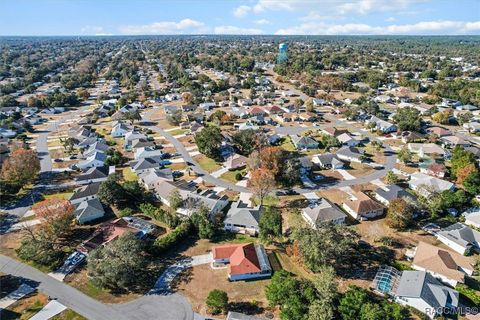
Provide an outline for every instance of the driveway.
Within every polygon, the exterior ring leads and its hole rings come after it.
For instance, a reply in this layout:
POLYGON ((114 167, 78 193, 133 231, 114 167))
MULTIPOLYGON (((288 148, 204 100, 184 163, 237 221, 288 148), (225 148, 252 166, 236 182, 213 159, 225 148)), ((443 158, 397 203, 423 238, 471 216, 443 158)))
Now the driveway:
POLYGON ((111 304, 104 304, 84 294, 76 289, 49 276, 32 267, 0 254, 0 271, 38 283, 37 289, 51 297, 56 298, 59 303, 76 312, 90 320, 103 320, 107 319, 126 320, 144 320, 153 319, 176 320, 193 320, 194 314, 188 301, 182 296, 178 294, 159 295, 153 294, 145 296, 127 303, 113 305, 111 304))
POLYGON ((156 282, 154 288, 149 292, 154 293, 162 293, 170 291, 170 282, 177 276, 185 270, 194 266, 205 264, 213 263, 213 257, 211 253, 206 254, 194 256, 180 260, 174 264, 168 267, 161 275, 156 282))

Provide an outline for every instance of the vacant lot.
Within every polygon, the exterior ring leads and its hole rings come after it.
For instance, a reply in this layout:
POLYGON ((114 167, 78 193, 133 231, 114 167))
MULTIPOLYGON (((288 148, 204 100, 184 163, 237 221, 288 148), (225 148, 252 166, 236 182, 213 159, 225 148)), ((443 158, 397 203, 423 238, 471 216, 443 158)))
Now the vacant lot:
POLYGON ((227 269, 221 269, 213 270, 209 264, 205 265, 200 265, 186 271, 186 273, 179 277, 176 284, 178 291, 187 297, 192 305, 194 311, 207 315, 208 311, 205 302, 208 295, 211 290, 216 289, 222 290, 228 293, 230 304, 229 309, 242 310, 253 310, 263 313, 268 304, 265 295, 265 287, 271 280, 264 280, 230 282, 228 279, 227 269))
POLYGON ((203 155, 199 155, 194 157, 195 161, 197 161, 202 168, 207 171, 211 173, 212 172, 219 170, 221 167, 216 161, 203 155))

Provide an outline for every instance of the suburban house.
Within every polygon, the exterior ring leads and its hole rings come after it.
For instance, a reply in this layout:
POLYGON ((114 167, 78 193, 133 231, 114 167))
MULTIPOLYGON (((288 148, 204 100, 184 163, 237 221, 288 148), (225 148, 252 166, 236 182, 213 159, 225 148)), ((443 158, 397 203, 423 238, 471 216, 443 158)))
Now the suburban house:
POLYGON ((234 170, 246 167, 248 159, 248 158, 239 154, 233 154, 225 161, 224 166, 229 170, 234 170))
POLYGON ((384 133, 389 133, 397 131, 397 127, 396 125, 389 122, 381 119, 375 116, 371 116, 366 122, 368 124, 375 123, 375 130, 378 130, 384 133))
POLYGON ((417 154, 421 157, 431 157, 435 155, 445 156, 447 154, 445 150, 443 148, 436 144, 432 143, 408 143, 407 147, 410 152, 417 154))
POLYGON ((125 134, 124 139, 124 146, 125 150, 131 150, 133 141, 139 139, 147 139, 147 136, 144 134, 140 132, 133 130, 125 134))
POLYGON ((439 315, 447 309, 458 307, 459 297, 459 293, 449 287, 444 285, 434 277, 425 271, 403 271, 395 293, 395 301, 403 305, 407 305, 420 311, 432 319, 439 315))
POLYGON ((115 171, 115 166, 104 166, 100 167, 94 167, 89 169, 84 173, 75 178, 76 183, 79 184, 88 184, 96 182, 101 182, 107 180, 107 179, 109 175, 114 173, 115 171))
POLYGON ((381 187, 375 190, 374 196, 378 201, 387 206, 389 205, 391 200, 398 198, 402 198, 406 199, 407 202, 412 202, 416 201, 415 197, 400 186, 393 184, 395 185, 388 185, 383 188, 381 187))
POLYGON ((336 151, 336 154, 338 158, 345 161, 361 163, 363 162, 364 155, 363 154, 360 150, 354 147, 344 146, 336 151))
POLYGON ((332 170, 345 168, 344 167, 344 163, 337 157, 337 155, 331 153, 327 153, 323 154, 316 155, 312 158, 312 162, 319 165, 321 169, 332 169, 332 170))
POLYGON ((103 206, 97 198, 92 199, 83 201, 78 204, 74 213, 75 217, 79 224, 83 224, 103 217, 105 213, 103 206))
POLYGON ((347 133, 344 133, 338 136, 337 135, 337 139, 344 145, 351 147, 356 147, 361 144, 363 139, 359 137, 355 136, 353 136, 347 133))
POLYGON ((440 138, 441 144, 442 142, 443 147, 452 148, 456 147, 457 146, 467 147, 471 146, 471 143, 468 141, 460 137, 452 135, 448 136, 447 136, 440 138))
POLYGON ((259 231, 259 223, 261 212, 260 205, 254 208, 248 207, 248 205, 240 200, 232 204, 224 220, 224 229, 231 232, 244 234, 248 234, 252 236, 256 236, 259 231))
POLYGON ((471 133, 473 133, 480 132, 480 122, 467 122, 469 123, 464 123, 463 126, 466 129, 471 133))
POLYGON ((229 204, 228 196, 224 195, 220 197, 215 190, 207 189, 200 193, 188 193, 186 197, 183 200, 183 205, 177 208, 176 212, 185 216, 189 217, 193 214, 198 210, 199 206, 204 206, 207 210, 210 216, 215 216, 229 204))
POLYGON ((94 154, 88 157, 84 160, 79 162, 76 166, 80 169, 83 170, 96 167, 101 167, 105 165, 105 162, 107 158, 107 156, 104 152, 98 151, 97 150, 94 154))
POLYGON ((129 131, 130 133, 132 129, 129 126, 122 122, 117 122, 112 128, 111 132, 111 136, 115 138, 116 137, 124 137, 129 131))
POLYGON ((152 190, 163 181, 174 181, 172 170, 169 168, 162 168, 164 169, 156 168, 151 168, 144 171, 138 175, 140 180, 145 186, 146 190, 152 190))
POLYGON ((97 182, 98 183, 93 183, 77 188, 72 195, 69 200, 73 205, 75 205, 81 202, 97 198, 97 194, 101 183, 97 182))
POLYGON ((93 143, 94 144, 89 145, 87 149, 83 152, 83 156, 85 157, 89 157, 96 153, 97 152, 101 152, 106 153, 109 148, 109 146, 103 141, 105 140, 98 140, 93 143))
POLYGON ((465 279, 465 275, 471 276, 475 268, 475 262, 472 258, 461 255, 457 253, 442 249, 421 241, 415 249, 412 267, 417 270, 427 272, 444 283, 454 287, 459 283, 464 283, 465 279))
POLYGON ((460 223, 456 223, 438 231, 436 235, 437 239, 455 251, 463 255, 470 253, 474 249, 480 249, 480 232, 467 226, 467 225, 460 223))
POLYGON ((445 165, 442 163, 435 163, 428 164, 428 162, 424 162, 419 165, 420 171, 421 173, 425 173, 431 176, 437 177, 438 178, 442 178, 444 177, 447 170, 446 169, 445 165), (422 164, 427 164, 426 166, 422 164))
POLYGON ((334 127, 330 127, 328 128, 322 129, 322 133, 332 136, 337 137, 341 135, 342 134, 347 133, 348 135, 349 131, 345 129, 338 129, 334 127))
POLYGON ((314 139, 310 137, 304 136, 303 137, 296 135, 290 135, 291 140, 294 145, 298 150, 307 149, 313 149, 318 148, 318 142, 314 139))
POLYGON ((152 147, 140 147, 135 150, 134 158, 135 160, 139 160, 143 158, 160 157, 162 157, 163 152, 160 150, 155 149, 152 147))
POLYGON ((215 266, 228 266, 228 276, 231 281, 246 280, 264 278, 271 276, 272 270, 265 250, 263 246, 250 243, 248 244, 238 244, 217 246, 213 248, 213 257, 215 266))
POLYGON ((435 134, 436 136, 441 137, 448 136, 452 134, 450 130, 440 127, 431 127, 427 129, 426 128, 426 132, 431 134, 435 134))
POLYGON ((303 209, 302 214, 303 219, 314 229, 317 229, 320 224, 324 223, 343 224, 345 221, 346 216, 337 206, 326 199, 322 198, 314 204, 303 209))
POLYGON ((454 184, 448 181, 433 177, 423 173, 418 172, 410 175, 410 179, 408 183, 410 188, 418 193, 423 196, 428 197, 434 193, 438 193, 442 192, 446 190, 452 190, 456 187, 454 184))
POLYGON ((465 224, 471 226, 475 228, 479 228, 480 230, 480 210, 475 211, 477 212, 472 212, 468 214, 465 214, 465 224))
POLYGON ((379 216, 383 214, 385 207, 381 204, 375 201, 370 198, 363 192, 359 191, 353 193, 353 197, 348 200, 342 204, 342 207, 354 218, 358 220, 364 220, 374 218, 379 216))
POLYGON ((163 167, 162 166, 161 162, 162 160, 160 156, 155 156, 157 157, 152 157, 140 158, 140 159, 136 161, 132 161, 130 164, 131 169, 138 175, 143 173, 151 169, 155 169, 163 167))

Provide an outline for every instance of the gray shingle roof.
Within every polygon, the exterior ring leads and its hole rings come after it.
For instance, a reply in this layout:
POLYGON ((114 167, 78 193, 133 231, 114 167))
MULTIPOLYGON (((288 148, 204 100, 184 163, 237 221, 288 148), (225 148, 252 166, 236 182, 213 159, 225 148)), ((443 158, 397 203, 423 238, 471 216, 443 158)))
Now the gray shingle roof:
POLYGON ((256 229, 260 228, 258 225, 261 213, 261 209, 258 206, 254 208, 250 208, 244 203, 240 200, 239 202, 233 203, 225 218, 224 223, 234 224, 239 225, 244 225, 248 227, 253 227, 256 229))
POLYGON ((459 296, 458 292, 444 285, 427 272, 423 271, 403 271, 396 293, 396 296, 405 297, 420 298, 426 302, 432 307, 436 308, 445 307, 449 304, 454 306, 458 305, 458 300, 459 296))
POLYGON ((327 223, 340 218, 345 218, 346 216, 337 206, 333 204, 329 201, 327 199, 321 198, 317 205, 313 207, 308 207, 303 209, 304 213, 310 217, 313 222, 317 225, 323 223, 327 223))

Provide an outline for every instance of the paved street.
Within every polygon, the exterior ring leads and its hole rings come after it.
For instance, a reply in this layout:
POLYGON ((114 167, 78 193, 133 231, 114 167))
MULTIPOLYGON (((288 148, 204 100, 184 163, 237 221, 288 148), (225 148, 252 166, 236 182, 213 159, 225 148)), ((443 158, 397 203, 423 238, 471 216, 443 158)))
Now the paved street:
POLYGON ((61 282, 45 274, 34 268, 0 254, 0 271, 38 283, 38 290, 53 298, 57 298, 58 302, 71 309, 90 320, 104 320, 108 319, 123 320, 130 320, 134 319, 143 320, 151 319, 174 320, 192 320, 194 315, 189 303, 185 298, 178 294, 160 295, 147 295, 127 303, 114 305, 104 304, 94 299, 89 297, 76 289, 61 282))

